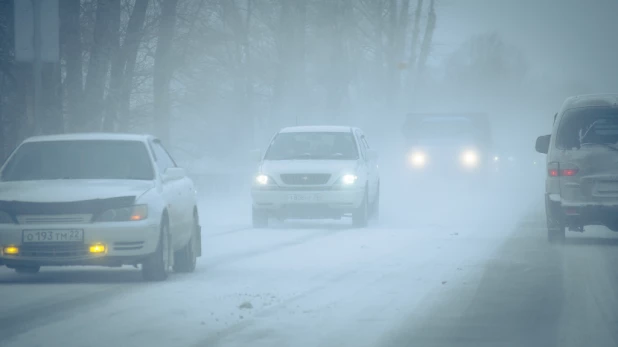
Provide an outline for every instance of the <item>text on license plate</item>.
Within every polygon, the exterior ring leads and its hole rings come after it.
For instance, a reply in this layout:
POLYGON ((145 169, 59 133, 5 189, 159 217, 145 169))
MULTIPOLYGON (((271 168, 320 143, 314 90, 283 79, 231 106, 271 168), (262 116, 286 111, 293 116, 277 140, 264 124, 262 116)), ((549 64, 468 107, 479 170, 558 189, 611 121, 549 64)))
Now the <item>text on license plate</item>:
POLYGON ((66 230, 23 230, 23 243, 42 243, 65 242, 83 242, 83 230, 79 229, 70 229, 66 230))
POLYGON ((321 201, 321 196, 318 194, 293 194, 288 196, 288 201, 291 202, 317 202, 321 201))

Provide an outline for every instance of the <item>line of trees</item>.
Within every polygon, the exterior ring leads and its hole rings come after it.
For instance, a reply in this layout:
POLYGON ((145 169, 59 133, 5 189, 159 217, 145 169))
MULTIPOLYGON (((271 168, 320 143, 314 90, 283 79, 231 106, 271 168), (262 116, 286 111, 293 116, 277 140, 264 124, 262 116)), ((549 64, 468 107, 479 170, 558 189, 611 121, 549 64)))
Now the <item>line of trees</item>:
POLYGON ((60 63, 45 63, 43 70, 43 113, 35 120, 32 110, 32 69, 29 64, 15 62, 13 57, 14 17, 12 1, 0 1, 0 159, 4 159, 22 138, 36 134, 101 131, 153 133, 172 145, 196 156, 203 154, 221 155, 221 146, 243 151, 279 126, 314 121, 333 123, 357 121, 362 109, 406 108, 424 71, 430 53, 437 18, 434 0, 60 0, 60 63))

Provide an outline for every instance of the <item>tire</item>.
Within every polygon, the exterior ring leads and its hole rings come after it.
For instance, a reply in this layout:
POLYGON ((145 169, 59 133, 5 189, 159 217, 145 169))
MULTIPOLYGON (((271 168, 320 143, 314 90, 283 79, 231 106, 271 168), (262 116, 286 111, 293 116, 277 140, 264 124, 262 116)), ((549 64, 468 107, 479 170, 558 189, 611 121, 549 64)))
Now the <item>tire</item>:
POLYGON ((372 204, 372 217, 374 220, 378 220, 380 216, 380 189, 378 185, 378 189, 376 195, 376 196, 373 203, 372 204))
POLYGON ((362 228, 368 226, 369 209, 367 188, 365 192, 363 200, 361 204, 352 214, 352 223, 354 227, 362 228))
POLYGON ((559 203, 553 202, 546 198, 546 212, 547 234, 548 242, 551 244, 559 244, 564 242, 566 238, 566 226, 564 222, 564 218, 561 216, 561 212, 559 203))
POLYGON ((35 274, 39 272, 40 270, 40 266, 20 266, 14 268, 15 272, 19 274, 35 274))
POLYGON ((267 228, 269 224, 269 217, 266 211, 258 209, 254 207, 252 210, 252 224, 253 228, 267 228))
POLYGON ((190 273, 194 271, 197 263, 199 235, 200 228, 199 225, 199 216, 194 212, 194 217, 191 236, 187 244, 180 250, 174 253, 174 263, 173 268, 174 272, 183 273, 190 273))
POLYGON ((161 231, 157 248, 155 252, 151 255, 148 258, 142 265, 142 272, 143 278, 147 281, 163 281, 167 279, 169 272, 170 265, 169 263, 171 259, 170 253, 171 245, 169 233, 169 225, 166 219, 164 219, 161 224, 161 231))

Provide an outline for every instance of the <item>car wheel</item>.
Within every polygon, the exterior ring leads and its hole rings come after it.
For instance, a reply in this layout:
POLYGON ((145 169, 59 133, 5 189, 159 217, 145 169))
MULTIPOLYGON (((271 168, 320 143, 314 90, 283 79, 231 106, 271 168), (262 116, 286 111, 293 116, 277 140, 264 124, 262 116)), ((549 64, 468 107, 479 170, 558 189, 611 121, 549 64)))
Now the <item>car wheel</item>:
POLYGON ((378 189, 376 195, 376 196, 372 205, 372 217, 376 220, 378 220, 380 215, 380 189, 378 185, 378 189))
POLYGON ((553 202, 546 198, 546 212, 547 232, 548 242, 554 244, 563 243, 566 238, 566 233, 565 235, 566 227, 564 221, 560 214, 560 207, 559 203, 553 202))
POLYGON ((170 263, 170 251, 171 247, 170 242, 169 225, 166 219, 161 222, 161 230, 158 245, 156 251, 151 255, 148 258, 142 265, 142 273, 145 280, 150 281, 162 281, 168 278, 170 263))
POLYGON ((259 209, 258 209, 254 207, 252 210, 252 222, 253 228, 264 228, 268 227, 269 221, 269 217, 266 211, 259 209))
POLYGON ((192 233, 190 238, 187 244, 180 250, 174 253, 174 263, 173 268, 175 272, 184 273, 189 273, 194 271, 196 267, 198 251, 199 234, 199 218, 197 214, 198 213, 194 213, 194 217, 192 225, 192 233))
POLYGON ((40 270, 40 266, 20 266, 14 268, 15 272, 19 274, 35 274, 39 272, 40 270))
POLYGON ((368 195, 366 188, 363 200, 361 204, 352 214, 352 222, 355 227, 366 227, 368 224, 369 207, 368 200, 368 195))

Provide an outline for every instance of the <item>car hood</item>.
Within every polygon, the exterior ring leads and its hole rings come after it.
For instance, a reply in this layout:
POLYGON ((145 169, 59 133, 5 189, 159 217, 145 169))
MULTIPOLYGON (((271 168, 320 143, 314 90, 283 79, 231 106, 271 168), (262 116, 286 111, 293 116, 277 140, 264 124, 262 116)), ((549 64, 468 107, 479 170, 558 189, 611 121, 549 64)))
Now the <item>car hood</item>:
POLYGON ((153 181, 121 180, 50 180, 48 181, 30 181, 0 182, 0 201, 13 201, 46 203, 53 202, 70 202, 131 196, 139 197, 155 186, 153 181))
POLYGON ((353 171, 357 169, 358 165, 358 160, 283 160, 279 161, 267 160, 262 162, 259 168, 259 172, 266 174, 297 173, 307 174, 308 173, 323 173, 336 174, 345 171, 353 171))

